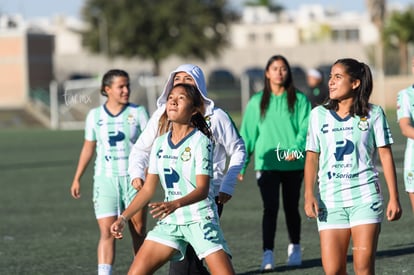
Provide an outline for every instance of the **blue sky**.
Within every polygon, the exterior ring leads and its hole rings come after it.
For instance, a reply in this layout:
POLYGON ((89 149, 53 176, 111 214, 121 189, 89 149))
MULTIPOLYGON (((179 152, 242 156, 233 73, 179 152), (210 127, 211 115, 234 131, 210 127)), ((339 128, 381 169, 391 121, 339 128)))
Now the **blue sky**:
MULTIPOLYGON (((68 15, 80 17, 79 12, 85 0, 0 0, 0 13, 11 13, 13 14, 18 13, 22 14, 25 18, 42 17, 56 15, 68 15)), ((327 7, 333 7, 340 10, 349 11, 365 11, 365 0, 343 1, 345 0, 321 0, 317 1, 307 0, 278 0, 277 2, 289 9, 296 9, 299 5, 304 4, 319 3, 327 7)), ((395 2, 403 4, 414 4, 414 0, 388 0, 388 3, 395 2)), ((229 0, 236 5, 239 5, 247 0, 229 0)))

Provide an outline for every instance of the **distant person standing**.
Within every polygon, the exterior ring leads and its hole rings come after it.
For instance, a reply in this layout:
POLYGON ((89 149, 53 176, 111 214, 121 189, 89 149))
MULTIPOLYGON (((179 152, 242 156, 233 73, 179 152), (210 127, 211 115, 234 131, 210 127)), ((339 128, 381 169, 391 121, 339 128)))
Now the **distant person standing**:
MULTIPOLYGON (((414 212, 414 128, 413 124, 414 116, 414 85, 411 85, 398 93, 397 102, 397 116, 400 128, 403 135, 407 137, 407 140, 404 161, 404 177, 405 189, 409 196, 411 203, 413 214, 414 212)), ((412 60, 412 72, 414 75, 414 57, 412 60)))
POLYGON ((321 71, 317 69, 311 69, 307 71, 307 81, 308 89, 306 92, 306 94, 313 108, 318 105, 321 105, 327 98, 329 94, 328 87, 325 83, 323 77, 323 75, 321 71))
POLYGON ((269 271, 275 268, 274 255, 274 244, 276 232, 280 192, 282 196, 286 222, 290 243, 287 250, 287 266, 299 266, 302 262, 300 241, 301 229, 301 219, 299 211, 299 201, 304 171, 304 153, 308 121, 311 106, 305 95, 294 86, 291 67, 285 57, 276 54, 269 59, 265 68, 264 89, 253 95, 246 107, 241 126, 241 134, 245 142, 247 155, 245 166, 238 179, 243 180, 243 175, 251 157, 254 154, 256 176, 263 203, 262 232, 262 240, 263 258, 260 271, 269 271))
MULTIPOLYGON (((137 191, 131 184, 128 174, 128 159, 132 146, 148 122, 148 115, 146 109, 142 106, 129 103, 130 85, 128 72, 116 69, 106 72, 102 79, 101 94, 107 98, 106 102, 101 106, 91 110, 88 114, 86 119, 84 144, 81 151, 77 168, 71 187, 71 195, 76 199, 80 199, 80 180, 93 156, 96 150, 97 155, 95 162, 93 192, 94 209, 100 232, 100 236, 97 250, 98 266, 98 275, 112 275, 112 267, 115 257, 115 240, 110 231, 111 224, 116 221, 120 213, 126 208, 136 195, 137 191)), ((145 211, 132 216, 128 224, 132 238, 135 254, 144 240, 146 232, 145 223, 145 211)))

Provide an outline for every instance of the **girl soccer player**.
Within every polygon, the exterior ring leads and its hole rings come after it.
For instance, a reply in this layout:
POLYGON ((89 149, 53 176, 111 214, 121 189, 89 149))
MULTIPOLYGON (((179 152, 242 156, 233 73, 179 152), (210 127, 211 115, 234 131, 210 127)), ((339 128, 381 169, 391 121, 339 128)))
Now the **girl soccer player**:
POLYGON ((170 259, 177 260, 184 258, 187 244, 191 244, 200 259, 204 257, 212 274, 235 274, 229 256, 229 252, 219 224, 219 218, 214 198, 214 186, 209 184, 212 176, 213 160, 212 155, 213 151, 212 134, 203 116, 204 112, 204 102, 202 96, 195 86, 187 84, 177 84, 167 96, 165 114, 160 118, 159 131, 162 135, 155 140, 151 151, 147 176, 145 183, 129 206, 111 226, 111 232, 117 238, 122 238, 122 231, 130 217, 145 206, 153 196, 159 180, 165 192, 164 202, 154 202, 149 204, 152 216, 160 219, 155 228, 148 233, 147 237, 135 258, 131 266, 128 274, 152 274, 170 259))
MULTIPOLYGON (((238 131, 229 115, 220 108, 215 106, 214 101, 207 97, 207 90, 205 82, 204 74, 199 66, 192 64, 182 64, 171 72, 163 91, 157 101, 157 109, 151 117, 143 133, 134 145, 129 158, 129 173, 132 179, 132 183, 136 188, 141 189, 145 177, 145 173, 148 163, 148 157, 155 139, 158 136, 160 119, 165 110, 167 97, 174 85, 181 83, 186 83, 196 86, 202 97, 204 102, 204 117, 211 130, 214 142, 213 165, 213 178, 211 183, 214 187, 214 194, 218 208, 219 215, 221 215, 223 209, 223 205, 229 201, 232 197, 237 180, 237 176, 242 168, 245 158, 245 145, 238 131)), ((187 248, 186 257, 181 261, 171 261, 170 266, 169 275, 178 275, 209 274, 202 262, 198 258, 190 244, 187 248)))
MULTIPOLYGON (((85 128, 85 139, 71 188, 71 194, 76 199, 80 198, 80 180, 96 150, 97 155, 95 163, 93 198, 95 213, 99 227, 100 235, 97 252, 98 256, 98 275, 104 275, 111 274, 115 255, 115 240, 110 231, 110 225, 116 220, 118 216, 134 197, 137 191, 130 183, 130 179, 127 172, 128 164, 128 157, 132 146, 148 122, 148 114, 144 107, 129 103, 130 90, 129 85, 129 76, 125 71, 115 69, 107 72, 102 79, 101 94, 107 97, 107 101, 101 106, 90 111, 87 116, 85 128)), ((135 253, 137 252, 145 237, 145 216, 140 213, 131 218, 129 225, 135 253)))
MULTIPOLYGON (((403 90, 398 93, 397 102, 397 115, 400 128, 402 134, 407 137, 407 141, 404 160, 404 178, 405 190, 408 194, 411 202, 412 211, 414 214, 414 159, 413 155, 414 149, 414 128, 413 124, 414 114, 414 85, 413 85, 403 90)), ((414 75, 414 57, 412 60, 412 72, 414 75)))
POLYGON ((306 148, 305 177, 305 203, 304 207, 307 217, 316 218, 320 237, 322 262, 325 274, 346 274, 347 253, 350 240, 352 237, 354 268, 356 274, 375 274, 375 255, 380 229, 380 224, 384 216, 383 201, 375 158, 377 151, 382 165, 390 197, 385 214, 389 221, 398 220, 402 213, 398 193, 395 168, 391 148, 393 142, 387 120, 381 107, 368 103, 372 90, 372 75, 368 66, 353 59, 348 58, 337 60, 332 67, 329 82, 329 99, 327 103, 312 110, 310 117, 306 148), (314 194, 314 188, 318 178, 319 195, 317 200, 314 194))

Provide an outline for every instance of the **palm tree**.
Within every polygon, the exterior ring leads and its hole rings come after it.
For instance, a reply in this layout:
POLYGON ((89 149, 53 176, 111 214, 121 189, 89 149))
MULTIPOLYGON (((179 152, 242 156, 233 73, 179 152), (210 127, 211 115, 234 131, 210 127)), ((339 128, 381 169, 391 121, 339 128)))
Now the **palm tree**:
MULTIPOLYGON (((377 28, 379 33, 381 34, 383 33, 384 19, 385 12, 386 8, 386 1, 384 0, 366 0, 366 5, 370 15, 371 20, 375 25, 377 28)), ((376 65, 377 69, 380 74, 383 74, 383 48, 382 39, 380 39, 376 53, 376 65)))
POLYGON ((393 46, 397 47, 399 52, 400 66, 399 68, 400 74, 408 74, 408 59, 409 57, 408 46, 410 42, 414 42, 414 32, 413 28, 414 24, 414 7, 412 6, 406 10, 402 12, 394 11, 389 17, 385 24, 383 33, 384 41, 387 46, 393 46))

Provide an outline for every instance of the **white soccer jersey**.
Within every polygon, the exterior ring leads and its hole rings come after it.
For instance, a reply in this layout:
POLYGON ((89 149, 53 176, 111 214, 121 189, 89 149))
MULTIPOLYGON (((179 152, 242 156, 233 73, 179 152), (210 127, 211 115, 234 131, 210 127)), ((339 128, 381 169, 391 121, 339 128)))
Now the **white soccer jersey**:
POLYGON ((96 150, 97 155, 95 162, 95 175, 118 176, 124 176, 128 175, 128 159, 131 148, 141 133, 148 120, 148 115, 146 110, 143 106, 139 106, 134 104, 128 104, 118 115, 114 116, 106 109, 105 104, 99 107, 91 110, 87 115, 85 129, 85 139, 89 141, 97 141, 96 150))
POLYGON ((370 104, 370 110, 367 117, 349 116, 343 119, 338 116, 334 111, 328 110, 321 105, 311 111, 307 140, 306 150, 319 153, 319 170, 318 174, 320 199, 326 208, 338 207, 345 207, 382 200, 382 196, 376 166, 377 147, 385 146, 393 143, 389 126, 382 108, 376 105, 370 104))
MULTIPOLYGON (((183 197, 188 194, 196 188, 196 175, 207 175, 212 176, 212 143, 204 134, 195 128, 188 136, 179 143, 175 145, 171 142, 171 132, 166 133, 156 139, 151 151, 148 172, 152 174, 158 174, 160 181, 165 192, 165 201, 171 201, 183 197)), ((217 220, 216 208, 214 200, 214 193, 211 184, 208 197, 200 202, 179 208, 162 220, 163 222, 180 225, 199 221, 205 219, 217 220)))
MULTIPOLYGON (((213 184, 215 188, 215 195, 217 196, 219 191, 227 194, 232 195, 237 181, 237 176, 242 168, 245 160, 245 145, 237 130, 229 116, 221 108, 214 108, 212 113, 206 117, 206 121, 209 126, 214 137, 213 172, 213 184), (226 166, 227 156, 229 156, 228 168, 226 174, 226 166)), ((129 172, 132 179, 137 178, 145 179, 144 171, 147 166, 149 154, 155 138, 157 137, 159 120, 165 109, 164 105, 157 109, 151 117, 143 133, 132 148, 129 161, 130 161, 129 172)))
MULTIPOLYGON (((399 92, 397 98, 397 117, 399 121, 402 118, 409 118, 411 122, 413 122, 414 114, 414 87, 411 86, 399 92)), ((414 170, 414 139, 408 138, 407 139, 404 162, 404 169, 409 170, 414 170)))

